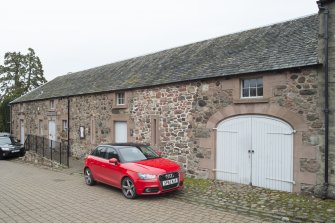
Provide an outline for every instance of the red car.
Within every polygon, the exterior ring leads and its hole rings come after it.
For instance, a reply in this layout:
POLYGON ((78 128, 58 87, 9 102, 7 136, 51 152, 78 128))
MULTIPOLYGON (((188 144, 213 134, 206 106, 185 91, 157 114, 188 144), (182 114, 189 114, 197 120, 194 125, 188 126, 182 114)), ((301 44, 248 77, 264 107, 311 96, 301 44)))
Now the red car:
POLYGON ((121 143, 123 144, 114 144, 100 145, 89 154, 85 159, 84 175, 86 184, 91 186, 98 182, 110 185, 121 189, 125 197, 131 199, 135 198, 138 195, 151 195, 164 193, 180 189, 183 185, 183 175, 178 164, 170 160, 161 157, 152 149, 149 146, 141 144, 121 143))

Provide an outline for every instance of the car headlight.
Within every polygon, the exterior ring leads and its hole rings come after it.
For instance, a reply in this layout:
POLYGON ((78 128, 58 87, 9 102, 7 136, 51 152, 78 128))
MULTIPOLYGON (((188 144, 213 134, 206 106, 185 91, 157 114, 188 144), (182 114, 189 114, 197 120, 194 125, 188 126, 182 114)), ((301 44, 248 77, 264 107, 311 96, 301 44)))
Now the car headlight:
POLYGON ((140 178, 140 179, 145 180, 151 180, 156 178, 156 175, 149 174, 137 173, 140 178))
POLYGON ((0 148, 4 151, 10 151, 10 148, 6 147, 2 147, 0 148))

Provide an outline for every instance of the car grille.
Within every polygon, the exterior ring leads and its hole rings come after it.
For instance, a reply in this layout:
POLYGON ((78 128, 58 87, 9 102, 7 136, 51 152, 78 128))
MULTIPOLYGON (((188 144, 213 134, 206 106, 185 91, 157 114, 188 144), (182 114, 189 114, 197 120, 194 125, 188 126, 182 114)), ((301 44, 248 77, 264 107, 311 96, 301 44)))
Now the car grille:
POLYGON ((171 189, 178 186, 179 184, 179 173, 177 172, 173 172, 165 174, 159 176, 159 180, 164 191, 165 190, 171 189), (164 185, 164 182, 169 180, 173 180, 171 179, 177 179, 177 181, 178 182, 167 185, 164 185))

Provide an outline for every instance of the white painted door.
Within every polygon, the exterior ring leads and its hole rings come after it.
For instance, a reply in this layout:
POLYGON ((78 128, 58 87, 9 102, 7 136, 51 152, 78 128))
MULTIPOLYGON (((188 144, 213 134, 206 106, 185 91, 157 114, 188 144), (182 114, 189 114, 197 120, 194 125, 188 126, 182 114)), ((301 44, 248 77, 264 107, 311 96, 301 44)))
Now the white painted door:
POLYGON ((20 120, 20 143, 23 144, 24 144, 25 140, 24 124, 24 120, 20 120))
POLYGON ((293 130, 291 126, 280 120, 268 117, 256 116, 252 116, 252 150, 255 151, 251 154, 252 160, 252 184, 256 186, 291 192, 293 188, 293 130))
POLYGON ((49 128, 48 130, 49 134, 49 147, 55 148, 55 143, 56 135, 55 137, 56 132, 56 128, 55 121, 49 121, 49 126, 48 124, 49 128))
POLYGON ((216 166, 216 173, 217 179, 234 182, 246 184, 250 184, 250 165, 248 153, 249 144, 251 140, 249 131, 245 131, 245 129, 248 125, 249 129, 251 125, 251 120, 246 115, 238 119, 229 119, 219 124, 217 131, 217 151, 216 155, 217 159, 216 166), (243 163, 245 165, 240 165, 243 163))
POLYGON ((247 116, 239 116, 225 120, 218 125, 217 132, 217 162, 216 175, 218 179, 268 188, 285 191, 292 191, 293 181, 293 129, 287 123, 275 118, 264 116, 249 115, 247 116))
POLYGON ((127 142, 127 122, 119 121, 115 122, 114 121, 115 137, 115 141, 116 143, 120 143, 127 142))

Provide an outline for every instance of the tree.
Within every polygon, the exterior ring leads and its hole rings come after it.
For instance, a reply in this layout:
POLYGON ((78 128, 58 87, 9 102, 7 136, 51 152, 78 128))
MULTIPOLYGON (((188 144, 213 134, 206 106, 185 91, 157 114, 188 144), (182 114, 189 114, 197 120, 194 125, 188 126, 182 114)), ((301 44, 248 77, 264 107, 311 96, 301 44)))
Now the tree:
POLYGON ((8 103, 13 100, 28 92, 41 85, 47 82, 44 77, 44 73, 43 69, 42 64, 38 56, 36 56, 34 51, 32 48, 28 48, 28 54, 22 54, 19 52, 7 52, 4 57, 4 65, 0 65, 0 127, 0 131, 8 131, 9 125, 8 126, 9 116, 9 111, 8 103))
MULTIPOLYGON (((10 130, 10 113, 9 102, 13 100, 12 99, 11 97, 6 97, 0 104, 0 132, 9 132, 10 130)), ((14 98, 13 99, 14 101, 14 98)))
POLYGON ((33 49, 29 48, 28 51, 29 51, 25 56, 19 52, 6 52, 4 59, 4 66, 0 66, 0 90, 2 94, 6 96, 13 95, 18 97, 47 82, 43 74, 43 70, 41 62, 38 56, 36 56, 33 49))

